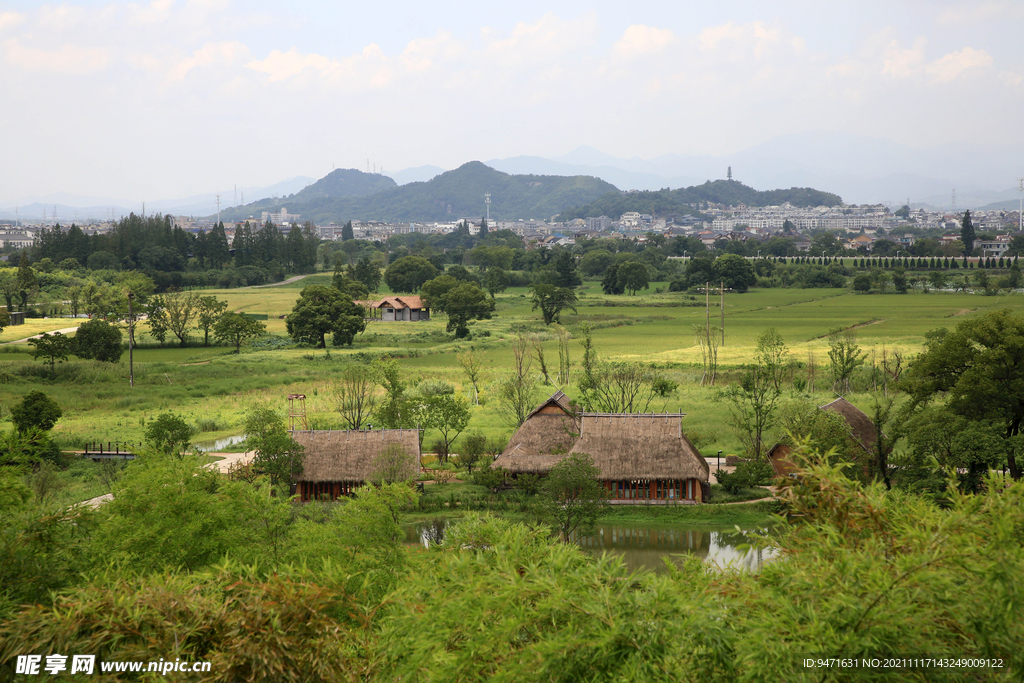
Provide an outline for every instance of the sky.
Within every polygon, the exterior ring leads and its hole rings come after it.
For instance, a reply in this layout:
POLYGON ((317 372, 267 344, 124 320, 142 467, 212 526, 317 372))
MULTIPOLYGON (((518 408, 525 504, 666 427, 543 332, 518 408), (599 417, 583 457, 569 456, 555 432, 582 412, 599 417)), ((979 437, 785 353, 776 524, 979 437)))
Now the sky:
POLYGON ((0 203, 60 192, 131 202, 270 184, 298 175, 320 178, 336 166, 393 171, 429 164, 451 169, 467 161, 528 155, 556 157, 586 144, 618 157, 652 158, 664 154, 729 154, 784 135, 813 131, 839 131, 925 148, 945 143, 1024 144, 1024 3, 980 0, 965 2, 898 0, 734 2, 437 2, 290 2, 211 0, 87 1, 52 4, 0 0, 0 150, 0 203))

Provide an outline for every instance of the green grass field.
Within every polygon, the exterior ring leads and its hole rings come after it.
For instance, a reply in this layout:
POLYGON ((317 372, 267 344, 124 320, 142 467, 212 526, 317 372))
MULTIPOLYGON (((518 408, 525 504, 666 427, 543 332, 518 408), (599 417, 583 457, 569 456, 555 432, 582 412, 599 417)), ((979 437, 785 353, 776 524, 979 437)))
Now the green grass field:
MULTIPOLYGON (((351 348, 320 350, 293 347, 273 350, 248 349, 236 356, 224 347, 146 347, 135 350, 136 387, 128 388, 127 353, 116 366, 74 359, 58 366, 55 376, 29 355, 27 345, 0 345, 0 404, 6 408, 32 389, 41 388, 65 409, 54 435, 68 446, 87 441, 140 440, 146 424, 162 411, 178 411, 205 429, 196 442, 239 433, 245 409, 257 402, 284 409, 287 393, 306 393, 308 418, 315 425, 338 425, 330 383, 349 362, 365 363, 382 354, 397 354, 411 386, 426 378, 445 378, 464 391, 464 377, 454 354, 472 346, 482 351, 485 363, 480 406, 474 406, 469 430, 500 438, 510 435, 511 427, 502 422, 492 398, 495 382, 511 365, 510 339, 518 328, 541 336, 549 368, 557 364, 557 344, 531 307, 526 288, 513 288, 498 296, 494 318, 472 324, 473 340, 456 342, 446 332, 443 314, 428 322, 372 322, 351 348)), ((751 359, 757 336, 770 326, 778 328, 790 349, 793 377, 800 377, 811 353, 823 378, 827 363, 827 333, 834 328, 855 328, 861 348, 880 357, 882 346, 912 354, 921 350, 926 332, 999 308, 1024 309, 1024 296, 989 297, 962 293, 855 295, 845 290, 773 289, 726 295, 725 342, 719 353, 722 377, 718 387, 700 387, 699 352, 695 344, 693 326, 705 320, 704 298, 665 292, 666 283, 653 283, 650 291, 635 297, 602 295, 597 283, 585 284, 576 313, 566 312, 562 321, 573 333, 589 321, 600 359, 635 360, 657 364, 680 385, 678 393, 651 409, 686 412, 685 429, 705 435, 704 454, 735 453, 740 449, 719 387, 737 378, 737 368, 751 359)), ((279 287, 203 291, 227 300, 229 309, 268 314, 269 334, 284 337, 284 321, 278 317, 289 312, 303 285, 328 282, 329 276, 319 275, 279 287)), ((863 407, 870 405, 870 396, 856 392, 848 398, 863 407)), ((821 391, 810 398, 820 403, 831 400, 831 394, 821 391)), ((713 300, 710 317, 716 324, 720 310, 713 300)), ((537 393, 537 400, 558 388, 549 385, 537 393)), ((580 346, 573 343, 574 367, 578 366, 580 346)), ((437 435, 427 433, 427 447, 437 435)), ((797 395, 787 386, 787 397, 797 395)), ((574 386, 564 387, 572 397, 574 386)))

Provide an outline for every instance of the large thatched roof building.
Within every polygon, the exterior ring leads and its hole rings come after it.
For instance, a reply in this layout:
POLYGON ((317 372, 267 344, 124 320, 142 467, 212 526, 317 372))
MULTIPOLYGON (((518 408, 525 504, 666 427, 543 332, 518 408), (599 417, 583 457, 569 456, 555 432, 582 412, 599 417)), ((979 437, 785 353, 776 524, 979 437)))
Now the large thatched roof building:
POLYGON ((492 468, 501 468, 513 474, 544 474, 569 452, 579 434, 578 416, 564 393, 558 391, 532 411, 521 426, 514 433, 505 449, 492 464, 492 468))
POLYGON ((601 472, 601 477, 610 493, 612 502, 700 502, 703 498, 703 485, 709 481, 709 465, 682 431, 681 413, 668 414, 583 414, 580 436, 571 450, 571 454, 589 454, 601 472))
POLYGON ((386 452, 395 443, 410 457, 407 466, 409 479, 414 478, 419 472, 421 454, 417 429, 394 429, 390 430, 362 430, 354 431, 334 430, 292 431, 294 441, 305 448, 303 471, 297 478, 297 492, 302 501, 321 498, 335 499, 341 496, 348 495, 368 481, 378 463, 378 457, 386 452))
POLYGON ((682 432, 681 423, 682 414, 577 414, 566 397, 560 390, 536 408, 513 435, 504 451, 491 466, 504 469, 513 475, 526 474, 545 474, 570 453, 586 453, 594 459, 613 503, 701 502, 710 475, 706 461, 682 432))

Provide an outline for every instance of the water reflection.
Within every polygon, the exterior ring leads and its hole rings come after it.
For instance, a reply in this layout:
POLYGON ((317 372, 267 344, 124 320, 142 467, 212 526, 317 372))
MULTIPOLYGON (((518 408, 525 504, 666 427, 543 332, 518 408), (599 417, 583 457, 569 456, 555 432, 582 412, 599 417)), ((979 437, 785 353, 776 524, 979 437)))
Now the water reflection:
POLYGON ((246 437, 245 434, 226 437, 212 441, 202 442, 194 444, 194 448, 199 451, 206 452, 218 452, 226 448, 240 443, 244 441, 246 437))
MULTIPOLYGON (((757 570, 776 552, 772 548, 759 548, 752 543, 754 535, 764 531, 759 528, 749 528, 736 531, 735 527, 659 527, 615 524, 598 526, 594 535, 580 538, 578 543, 585 551, 597 553, 604 551, 619 554, 630 569, 645 569, 665 572, 664 557, 679 561, 674 555, 691 554, 719 567, 731 567, 747 570, 757 570)), ((442 541, 448 525, 453 523, 441 517, 408 528, 406 542, 427 547, 442 541)))

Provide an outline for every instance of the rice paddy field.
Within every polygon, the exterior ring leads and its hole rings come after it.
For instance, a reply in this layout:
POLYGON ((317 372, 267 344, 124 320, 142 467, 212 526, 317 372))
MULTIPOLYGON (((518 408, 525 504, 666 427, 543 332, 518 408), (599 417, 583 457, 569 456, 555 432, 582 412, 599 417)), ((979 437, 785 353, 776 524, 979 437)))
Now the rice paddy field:
MULTIPOLYGON (((290 311, 303 285, 330 282, 326 274, 278 287, 203 291, 228 301, 229 310, 266 314, 269 337, 237 356, 226 347, 159 347, 143 333, 135 353, 135 388, 128 387, 127 352, 117 366, 73 359, 57 366, 55 374, 31 357, 28 345, 4 343, 40 332, 70 326, 67 319, 31 321, 0 336, 0 416, 7 421, 10 406, 31 389, 41 388, 62 406, 64 413, 53 434, 66 448, 92 441, 140 441, 147 422, 166 410, 182 413, 197 426, 197 443, 240 433, 244 411, 261 402, 283 410, 288 393, 305 393, 310 427, 340 427, 331 382, 348 363, 370 363, 382 354, 397 355, 411 387, 425 379, 445 379, 467 394, 468 386, 455 354, 472 346, 482 352, 485 364, 480 405, 473 407, 470 429, 499 439, 509 435, 513 429, 502 421, 492 397, 497 380, 511 367, 511 337, 520 329, 542 340, 549 368, 558 364, 556 338, 531 308, 528 290, 516 287, 498 295, 494 318, 472 324, 472 340, 455 341, 446 332, 443 314, 427 322, 371 322, 352 347, 318 350, 288 345, 283 317, 290 311)), ((825 384, 829 330, 852 328, 862 349, 880 360, 883 347, 912 355, 922 350, 925 333, 997 308, 1024 309, 1024 295, 985 296, 960 292, 858 295, 843 289, 771 289, 725 294, 725 343, 719 349, 720 380, 715 387, 701 387, 700 352, 695 342, 694 325, 702 324, 707 316, 704 296, 667 292, 667 283, 655 283, 639 296, 604 296, 596 282, 585 284, 576 313, 566 312, 561 321, 573 334, 574 370, 581 354, 578 332, 583 321, 592 325, 595 345, 601 360, 629 360, 655 364, 680 385, 676 394, 650 408, 686 412, 685 429, 702 434, 704 454, 737 453, 740 443, 728 421, 728 406, 721 396, 722 387, 736 381, 741 366, 751 360, 758 335, 769 327, 778 328, 790 350, 792 379, 804 377, 811 357, 819 369, 819 389, 825 384)), ((809 398, 823 404, 833 396, 825 391, 806 396, 787 386, 787 398, 809 398)), ((869 394, 856 392, 847 398, 864 408, 871 404, 869 394)), ((571 398, 576 387, 542 386, 537 399, 562 387, 571 398)), ((712 325, 721 320, 717 299, 713 295, 710 310, 712 325)), ((428 446, 435 436, 428 432, 424 441, 428 446)))

